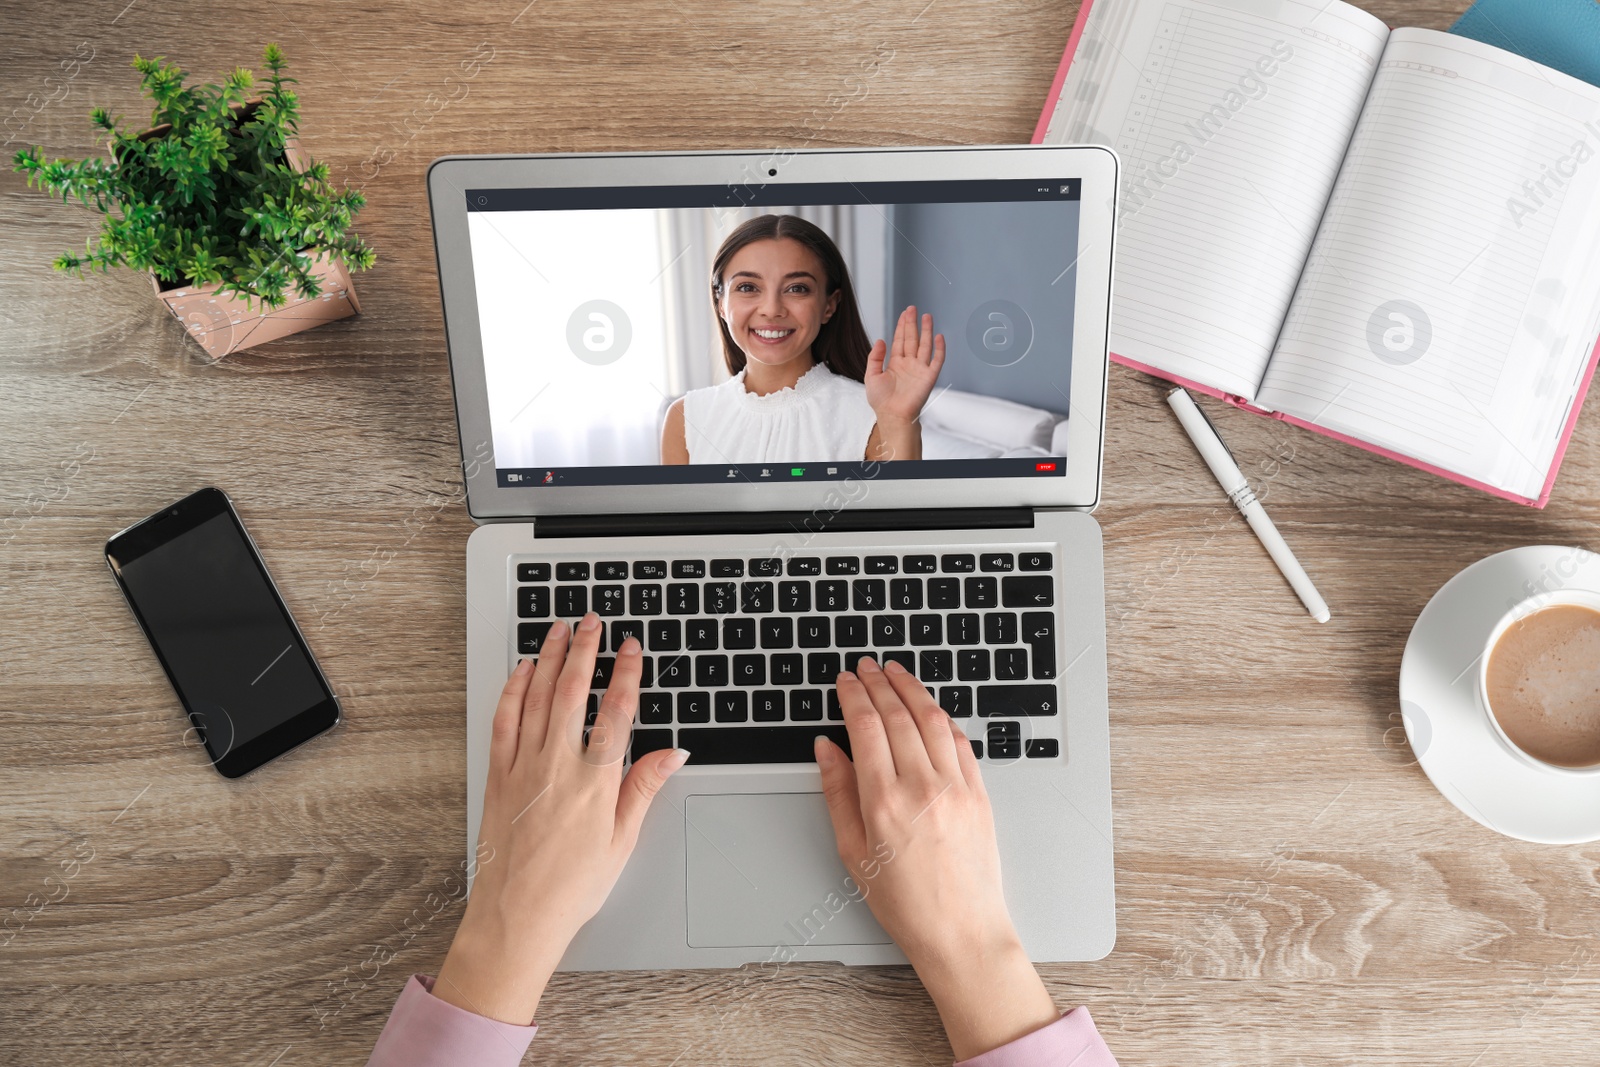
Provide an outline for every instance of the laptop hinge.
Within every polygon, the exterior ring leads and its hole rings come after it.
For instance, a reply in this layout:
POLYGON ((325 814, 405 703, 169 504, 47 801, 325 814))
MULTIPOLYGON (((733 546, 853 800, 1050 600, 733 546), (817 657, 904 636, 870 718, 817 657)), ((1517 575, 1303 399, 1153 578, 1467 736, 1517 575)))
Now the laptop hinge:
POLYGON ((811 534, 841 532, 961 529, 1031 528, 1035 521, 1032 507, 1007 507, 1003 508, 909 509, 858 509, 799 511, 543 516, 534 521, 535 538, 667 535, 701 535, 754 533, 811 534))

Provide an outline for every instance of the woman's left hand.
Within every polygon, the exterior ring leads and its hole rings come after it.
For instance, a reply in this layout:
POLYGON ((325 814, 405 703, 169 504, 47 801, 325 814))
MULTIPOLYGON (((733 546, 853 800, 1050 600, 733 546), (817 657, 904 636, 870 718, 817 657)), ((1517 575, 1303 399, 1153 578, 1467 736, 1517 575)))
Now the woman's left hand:
POLYGON ((574 934, 600 909, 631 854, 647 809, 667 777, 682 765, 687 752, 660 749, 638 758, 624 778, 622 767, 637 706, 643 659, 638 641, 630 636, 617 652, 611 681, 585 739, 586 706, 601 636, 600 618, 591 612, 574 629, 556 621, 546 636, 536 667, 523 660, 505 685, 494 718, 475 880, 466 911, 432 993, 437 997, 481 1015, 522 1026, 530 1023, 545 986, 574 934))
POLYGON ((942 334, 934 334, 931 314, 923 314, 919 325, 915 305, 903 310, 896 324, 891 351, 882 339, 875 343, 869 356, 864 381, 868 401, 877 416, 880 429, 889 432, 907 427, 916 422, 935 385, 945 357, 945 340, 942 334))

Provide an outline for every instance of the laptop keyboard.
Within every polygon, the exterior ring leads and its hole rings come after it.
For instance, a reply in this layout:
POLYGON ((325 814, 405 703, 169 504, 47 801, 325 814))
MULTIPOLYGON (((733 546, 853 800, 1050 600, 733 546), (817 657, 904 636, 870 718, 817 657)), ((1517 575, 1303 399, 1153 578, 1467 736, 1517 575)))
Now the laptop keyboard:
POLYGON ((615 662, 615 651, 631 634, 644 646, 641 696, 630 756, 676 745, 690 750, 692 764, 810 763, 813 738, 820 732, 850 750, 834 686, 837 673, 867 656, 882 664, 896 660, 920 679, 951 717, 965 719, 973 750, 982 761, 1060 758, 1055 561, 1049 551, 953 551, 933 553, 836 553, 818 556, 514 561, 516 656, 535 659, 554 620, 574 622, 591 609, 602 618, 602 639, 588 704, 591 724, 615 662))

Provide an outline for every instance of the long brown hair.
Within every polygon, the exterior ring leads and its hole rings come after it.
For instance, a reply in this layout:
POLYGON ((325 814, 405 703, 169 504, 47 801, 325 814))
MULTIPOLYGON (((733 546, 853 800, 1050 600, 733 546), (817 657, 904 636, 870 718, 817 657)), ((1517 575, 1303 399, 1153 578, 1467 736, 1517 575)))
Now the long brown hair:
POLYGON ((766 214, 746 221, 729 234, 718 250, 711 268, 712 309, 720 330, 724 355, 730 374, 737 375, 746 366, 746 355, 735 342, 719 309, 724 287, 724 274, 731 258, 741 249, 756 240, 786 238, 794 239, 818 255, 825 272, 825 297, 837 292, 841 296, 835 312, 821 327, 811 349, 813 358, 838 375, 863 382, 871 346, 859 312, 846 264, 834 241, 820 227, 798 216, 766 214))

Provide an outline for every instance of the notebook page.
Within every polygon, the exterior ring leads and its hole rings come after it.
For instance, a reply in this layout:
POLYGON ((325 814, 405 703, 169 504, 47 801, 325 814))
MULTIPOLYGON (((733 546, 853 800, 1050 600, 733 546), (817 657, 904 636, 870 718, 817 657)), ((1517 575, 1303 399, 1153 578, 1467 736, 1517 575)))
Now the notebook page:
POLYGON ((1556 453, 1570 407, 1600 329, 1600 89, 1473 40, 1431 30, 1394 31, 1258 400, 1266 406, 1524 497, 1538 497, 1556 453))
POLYGON ((1103 143, 1118 150, 1122 164, 1111 352, 1240 396, 1255 395, 1389 31, 1379 19, 1337 0, 1095 0, 1042 143, 1103 143))

